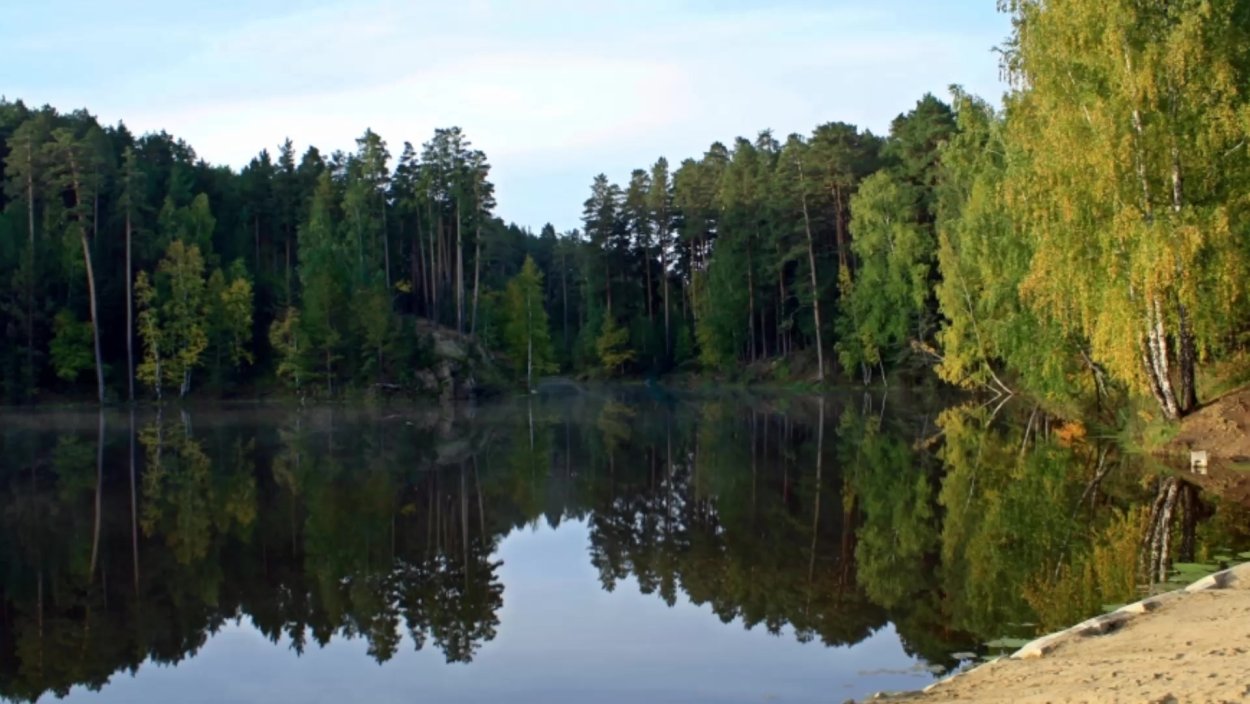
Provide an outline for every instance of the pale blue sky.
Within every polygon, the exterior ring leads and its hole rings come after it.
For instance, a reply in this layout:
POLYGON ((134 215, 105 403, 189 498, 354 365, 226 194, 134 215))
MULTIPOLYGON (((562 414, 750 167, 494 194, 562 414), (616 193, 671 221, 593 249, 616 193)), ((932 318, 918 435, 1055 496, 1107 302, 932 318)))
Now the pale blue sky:
POLYGON ((419 145, 439 126, 460 125, 493 162, 499 216, 536 229, 549 220, 562 230, 576 226, 592 175, 602 171, 618 182, 663 154, 673 163, 702 153, 711 142, 772 128, 779 138, 837 119, 881 131, 926 91, 942 96, 953 82, 996 102, 1003 90, 993 49, 1009 32, 1008 18, 994 12, 995 0, 755 1, 741 0, 463 0, 437 3, 390 0, 224 0, 175 3, 144 0, 0 0, 0 94, 66 110, 84 106, 110 124, 122 119, 136 132, 164 129, 186 140, 208 161, 240 166, 258 151, 291 137, 301 151, 311 143, 326 151, 350 148, 367 126, 382 134, 397 156, 405 139, 419 145))

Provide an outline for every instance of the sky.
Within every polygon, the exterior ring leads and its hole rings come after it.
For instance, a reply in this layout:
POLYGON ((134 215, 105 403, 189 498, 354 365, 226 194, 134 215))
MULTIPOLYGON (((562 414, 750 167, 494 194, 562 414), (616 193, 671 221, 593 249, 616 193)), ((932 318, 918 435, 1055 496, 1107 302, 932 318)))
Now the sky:
POLYGON ((264 147, 273 151, 288 136, 301 153, 311 143, 323 151, 350 150, 367 127, 382 135, 396 158, 407 140, 419 147, 439 127, 459 125, 491 161, 500 217, 537 230, 548 221, 563 231, 577 226, 593 175, 603 172, 619 183, 664 155, 674 167, 684 158, 700 156, 710 144, 771 129, 779 139, 829 121, 848 121, 882 134, 927 91, 944 98, 953 83, 997 103, 1004 89, 993 48, 1009 34, 1009 20, 995 11, 995 0, 771 0, 456 0, 452 2, 385 0, 198 0, 176 3, 145 0, 0 0, 0 95, 66 111, 84 107, 108 125, 122 120, 135 133, 164 130, 187 141, 208 162, 241 167, 264 147))

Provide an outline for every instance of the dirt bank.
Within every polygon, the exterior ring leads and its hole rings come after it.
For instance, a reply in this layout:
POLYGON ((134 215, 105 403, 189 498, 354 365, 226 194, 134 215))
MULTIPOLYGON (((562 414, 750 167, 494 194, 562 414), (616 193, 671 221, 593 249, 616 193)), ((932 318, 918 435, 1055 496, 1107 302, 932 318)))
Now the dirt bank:
POLYGON ((935 685, 928 692, 911 694, 888 700, 927 704, 950 702, 1010 702, 1014 704, 1049 702, 1250 702, 1250 564, 1228 571, 1221 587, 1167 595, 1155 602, 1158 607, 1140 614, 1130 608, 1123 618, 1115 619, 1107 635, 1083 635, 1080 626, 1054 638, 1039 657, 999 660, 935 685))
POLYGON ((1208 452, 1210 458, 1238 462, 1250 462, 1250 387, 1245 387, 1214 400, 1183 419, 1177 435, 1163 447, 1163 453, 1188 458, 1190 450, 1200 450, 1208 452))
POLYGON ((1161 460, 1209 495, 1243 506, 1250 506, 1250 386, 1229 393, 1213 401, 1182 420, 1176 435, 1157 452, 1161 460), (1191 472, 1191 451, 1205 451, 1210 459, 1206 472, 1191 472))

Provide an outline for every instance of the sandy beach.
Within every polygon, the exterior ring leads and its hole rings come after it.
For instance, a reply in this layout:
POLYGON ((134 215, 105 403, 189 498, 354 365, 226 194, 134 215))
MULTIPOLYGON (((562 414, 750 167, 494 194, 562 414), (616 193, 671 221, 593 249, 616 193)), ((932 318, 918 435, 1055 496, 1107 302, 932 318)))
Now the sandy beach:
POLYGON ((1157 600, 1157 608, 1110 619, 1105 635, 1092 635, 1090 626, 1078 627, 1055 635, 1039 655, 1001 659, 932 686, 928 692, 908 694, 890 700, 933 704, 951 702, 1073 703, 1078 702, 1203 703, 1250 702, 1250 564, 1227 571, 1219 586, 1204 588, 1202 582, 1157 600))

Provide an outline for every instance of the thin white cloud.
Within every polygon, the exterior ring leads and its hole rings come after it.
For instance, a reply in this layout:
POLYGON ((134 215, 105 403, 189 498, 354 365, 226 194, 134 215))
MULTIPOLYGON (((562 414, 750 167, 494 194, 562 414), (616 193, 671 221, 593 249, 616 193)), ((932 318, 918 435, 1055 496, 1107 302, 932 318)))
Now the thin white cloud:
MULTIPOLYGON (((184 51, 163 53, 95 80, 90 88, 30 85, 32 98, 66 107, 86 104, 108 121, 123 118, 137 131, 164 129, 188 140, 205 159, 237 166, 286 137, 327 150, 354 148, 354 139, 368 126, 383 135, 397 154, 404 139, 420 144, 439 126, 460 125, 493 162, 501 214, 535 227, 550 218, 561 228, 574 226, 589 179, 600 170, 619 180, 664 153, 672 163, 700 154, 710 142, 771 127, 780 137, 834 119, 882 130, 926 90, 941 94, 952 81, 991 96, 999 90, 991 48, 1004 24, 920 26, 902 14, 903 4, 765 4, 744 8, 650 0, 588 4, 566 0, 436 3, 373 0, 335 3, 238 24, 200 37, 175 29, 184 51)), ((56 44, 55 32, 30 40, 56 44)))

